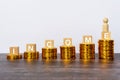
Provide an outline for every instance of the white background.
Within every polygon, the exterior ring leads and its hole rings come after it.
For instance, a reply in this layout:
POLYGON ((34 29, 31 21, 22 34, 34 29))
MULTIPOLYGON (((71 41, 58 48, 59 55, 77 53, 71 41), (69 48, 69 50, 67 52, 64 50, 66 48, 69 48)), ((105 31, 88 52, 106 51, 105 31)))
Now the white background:
POLYGON ((120 0, 0 0, 0 53, 8 53, 9 51, 9 47, 12 46, 19 46, 20 48, 20 52, 24 52, 25 51, 25 47, 27 43, 36 43, 37 45, 37 50, 41 52, 41 48, 44 47, 44 40, 49 39, 54 39, 55 41, 55 45, 58 49, 58 53, 59 51, 59 46, 63 44, 63 38, 67 37, 71 37, 73 39, 73 43, 76 47, 76 51, 79 52, 79 43, 81 43, 83 34, 84 35, 91 35, 93 36, 93 40, 96 45, 96 52, 98 52, 97 47, 98 49, 98 41, 101 37, 102 25, 102 20, 105 16, 109 18, 109 22, 110 30, 112 34, 112 39, 116 40, 115 41, 115 52, 118 53, 120 52, 120 28, 119 30, 120 22, 120 0))

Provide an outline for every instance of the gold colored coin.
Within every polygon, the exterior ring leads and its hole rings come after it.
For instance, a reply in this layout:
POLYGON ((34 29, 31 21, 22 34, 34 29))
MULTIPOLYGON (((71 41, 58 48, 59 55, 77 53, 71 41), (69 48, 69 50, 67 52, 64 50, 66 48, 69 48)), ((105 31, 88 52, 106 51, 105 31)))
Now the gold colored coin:
POLYGON ((57 59, 57 48, 42 48, 42 59, 57 59))
POLYGON ((39 59, 39 52, 24 52, 24 59, 39 59))
POLYGON ((76 57, 75 46, 68 46, 70 47, 64 46, 60 46, 60 51, 61 59, 76 59, 76 57))
POLYGON ((99 40, 98 42, 99 46, 98 44, 99 55, 99 59, 114 59, 114 40, 99 40))
POLYGON ((11 54, 8 54, 7 57, 8 60, 11 60, 22 59, 22 55, 18 54, 20 55, 11 54))
POLYGON ((83 60, 90 59, 95 59, 95 44, 80 44, 80 59, 85 59, 83 60))

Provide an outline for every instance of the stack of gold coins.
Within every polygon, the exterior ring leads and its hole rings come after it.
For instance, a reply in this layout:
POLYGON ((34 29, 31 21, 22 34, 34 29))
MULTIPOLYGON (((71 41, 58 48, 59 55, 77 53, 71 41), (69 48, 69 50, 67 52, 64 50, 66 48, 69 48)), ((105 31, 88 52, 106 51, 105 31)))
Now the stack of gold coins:
POLYGON ((10 47, 9 50, 10 50, 10 54, 7 55, 7 59, 10 60, 22 59, 22 55, 20 54, 19 53, 19 47, 10 47))
POLYGON ((98 49, 99 51, 98 50, 99 54, 99 59, 108 60, 113 60, 114 58, 114 40, 111 40, 111 32, 109 30, 108 18, 104 18, 103 21, 103 29, 101 34, 102 36, 102 40, 101 38, 98 42, 98 49))
POLYGON ((99 40, 98 44, 100 45, 98 46, 99 52, 99 59, 110 59, 110 60, 114 59, 114 40, 99 40))
POLYGON ((26 51, 24 53, 24 59, 39 59, 39 53, 40 52, 36 51, 36 44, 27 44, 26 47, 26 51))
POLYGON ((39 59, 39 52, 24 52, 24 59, 39 59))
POLYGON ((80 59, 95 59, 95 44, 80 44, 80 59))
POLYGON ((80 59, 86 60, 89 59, 95 59, 95 45, 96 44, 92 43, 92 36, 88 35, 84 35, 86 36, 83 36, 83 41, 80 45, 80 59))
POLYGON ((22 55, 18 55, 8 54, 7 57, 8 60, 11 60, 22 59, 22 55))
POLYGON ((64 46, 60 46, 61 59, 76 59, 76 57, 75 46, 68 46, 70 47, 64 46))
POLYGON ((76 57, 75 46, 72 46, 72 38, 64 38, 64 45, 62 46, 60 46, 60 51, 61 59, 76 59, 76 57))
POLYGON ((45 40, 45 46, 46 47, 42 48, 42 59, 57 59, 57 48, 54 48, 54 40, 45 40))
POLYGON ((42 48, 42 59, 57 59, 57 48, 42 48))

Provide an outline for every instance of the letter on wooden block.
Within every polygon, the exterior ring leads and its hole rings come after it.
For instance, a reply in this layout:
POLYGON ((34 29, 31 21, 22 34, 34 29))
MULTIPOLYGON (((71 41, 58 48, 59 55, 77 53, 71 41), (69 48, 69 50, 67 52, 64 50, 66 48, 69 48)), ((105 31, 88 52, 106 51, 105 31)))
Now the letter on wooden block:
POLYGON ((10 54, 14 54, 18 55, 19 53, 19 47, 10 47, 9 50, 10 50, 10 54))
POLYGON ((26 47, 26 51, 29 52, 36 52, 36 44, 27 44, 26 47))
POLYGON ((54 48, 54 40, 45 40, 45 48, 54 48))
POLYGON ((109 32, 105 32, 107 33, 103 32, 102 35, 102 39, 105 40, 110 40, 111 38, 111 33, 109 32))
POLYGON ((72 46, 72 38, 64 38, 64 46, 72 46))
POLYGON ((83 43, 87 43, 88 44, 92 43, 92 36, 83 36, 83 43))

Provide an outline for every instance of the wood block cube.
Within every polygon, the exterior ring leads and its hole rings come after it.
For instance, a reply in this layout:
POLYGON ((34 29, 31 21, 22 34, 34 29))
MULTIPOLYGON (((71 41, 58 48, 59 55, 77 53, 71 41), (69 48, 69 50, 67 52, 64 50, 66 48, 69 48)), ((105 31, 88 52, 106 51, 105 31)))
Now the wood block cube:
POLYGON ((102 40, 110 40, 111 38, 111 32, 102 32, 102 40))
POLYGON ((90 44, 92 43, 92 36, 90 35, 86 35, 84 36, 83 37, 83 43, 90 44))
POLYGON ((45 48, 54 48, 54 40, 45 40, 45 48))
POLYGON ((64 38, 64 46, 72 46, 72 38, 64 38))
POLYGON ((26 52, 36 52, 36 44, 26 44, 26 52))
POLYGON ((18 55, 19 53, 19 47, 15 46, 17 47, 10 47, 9 50, 10 50, 10 54, 13 54, 18 55))

